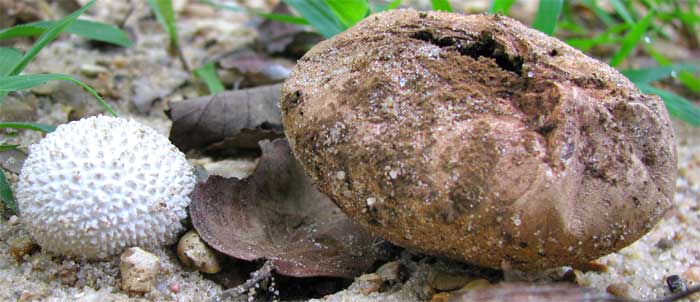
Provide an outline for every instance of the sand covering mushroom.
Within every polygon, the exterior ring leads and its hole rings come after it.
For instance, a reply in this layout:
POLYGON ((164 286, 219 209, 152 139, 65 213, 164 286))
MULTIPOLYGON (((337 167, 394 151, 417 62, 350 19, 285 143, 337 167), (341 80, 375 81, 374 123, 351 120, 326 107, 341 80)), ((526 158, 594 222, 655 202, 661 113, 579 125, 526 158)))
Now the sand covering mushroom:
POLYGON ((283 88, 281 105, 285 130, 295 155, 318 184, 349 216, 376 234, 399 245, 489 267, 499 267, 504 261, 518 269, 535 269, 584 263, 630 244, 649 230, 671 205, 676 173, 675 146, 667 112, 659 98, 642 94, 626 78, 607 65, 590 58, 562 42, 527 27, 508 17, 399 10, 372 15, 351 29, 317 45, 302 58, 283 88))

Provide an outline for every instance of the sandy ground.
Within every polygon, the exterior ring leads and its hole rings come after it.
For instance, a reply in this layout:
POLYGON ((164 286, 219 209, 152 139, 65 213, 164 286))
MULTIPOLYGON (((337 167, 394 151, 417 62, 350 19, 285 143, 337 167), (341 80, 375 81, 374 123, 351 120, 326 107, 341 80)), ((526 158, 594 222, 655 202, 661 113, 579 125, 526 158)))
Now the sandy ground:
MULTIPOLYGON (((73 35, 50 44, 30 66, 28 73, 57 72, 79 75, 109 99, 120 100, 112 103, 123 115, 133 117, 167 135, 170 123, 162 112, 168 102, 199 95, 200 87, 182 70, 177 59, 168 57, 163 47, 166 38, 155 21, 147 21, 148 10, 141 5, 126 21, 127 27, 134 31, 137 38, 135 46, 127 50, 98 50, 86 46, 86 41, 73 35)), ((121 292, 118 259, 101 262, 87 262, 68 259, 37 251, 16 258, 17 249, 30 246, 31 240, 18 219, 0 211, 0 251, 0 301, 203 301, 221 292, 222 287, 194 270, 184 268, 177 259, 172 246, 150 251, 161 258, 162 268, 155 289, 144 295, 121 292)), ((700 264, 700 131, 676 123, 678 142, 679 174, 674 209, 648 234, 632 245, 620 251, 597 260, 599 270, 585 272, 574 270, 576 283, 606 291, 609 287, 630 297, 647 299, 664 297, 670 293, 665 281, 668 276, 679 275, 690 284, 699 283, 700 264)), ((405 276, 373 288, 375 275, 360 276, 348 289, 316 301, 416 301, 429 300, 450 282, 457 282, 459 287, 470 280, 480 278, 471 268, 442 259, 404 257, 400 260, 405 276), (449 272, 449 278, 436 280, 435 276, 449 272)), ((216 11, 184 1, 175 1, 179 9, 179 24, 185 52, 192 66, 198 66, 203 60, 247 43, 255 37, 250 17, 244 14, 216 11)), ((31 120, 54 125, 66 122, 71 115, 85 116, 97 113, 99 109, 89 95, 71 84, 54 82, 11 97, 0 109, 0 120, 31 120)), ((111 23, 119 23, 129 10, 123 1, 102 0, 88 13, 92 18, 111 23)), ((220 164, 196 160, 211 172, 236 176, 246 175, 253 166, 250 162, 230 161, 220 164)), ((42 138, 38 133, 26 131, 17 136, 0 137, 0 143, 20 143, 24 148, 42 138)), ((561 268, 547 273, 512 274, 510 278, 547 280, 569 269, 561 268)), ((267 1, 248 1, 251 6, 268 9, 267 1)), ((16 175, 9 173, 10 182, 16 181, 16 175)))

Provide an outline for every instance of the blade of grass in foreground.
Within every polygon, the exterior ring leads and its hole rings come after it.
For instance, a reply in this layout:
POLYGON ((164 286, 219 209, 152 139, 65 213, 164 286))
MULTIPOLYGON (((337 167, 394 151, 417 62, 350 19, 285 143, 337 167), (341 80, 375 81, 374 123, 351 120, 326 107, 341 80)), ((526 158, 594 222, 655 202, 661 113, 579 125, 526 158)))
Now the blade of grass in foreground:
POLYGON ((326 3, 325 1, 290 0, 282 0, 288 5, 301 15, 322 35, 326 38, 329 38, 345 30, 346 29, 330 7, 326 3))
MULTIPOLYGON (((64 30, 69 33, 74 34, 93 40, 105 42, 125 47, 130 47, 133 43, 128 37, 127 33, 112 25, 104 23, 78 19, 64 30)), ((58 21, 40 21, 38 22, 28 23, 1 30, 0 31, 0 39, 9 39, 19 37, 37 36, 42 34, 49 28, 54 25, 58 21)))
POLYGON ((653 18, 655 11, 651 10, 645 17, 633 26, 630 30, 625 36, 623 40, 620 48, 613 56, 610 61, 610 65, 614 67, 619 65, 636 47, 643 37, 653 18))
POLYGON ((236 12, 244 12, 260 16, 264 18, 280 22, 295 24, 300 25, 310 25, 306 19, 299 17, 290 15, 270 13, 261 12, 253 9, 227 4, 219 3, 214 1, 208 0, 200 0, 200 2, 207 4, 214 7, 228 10, 236 12))
POLYGON ((386 5, 379 5, 379 4, 374 6, 374 11, 378 12, 391 10, 395 9, 401 4, 402 0, 393 0, 393 1, 386 5))
POLYGON ((55 131, 56 127, 51 125, 37 123, 17 122, 0 122, 0 129, 4 128, 17 129, 21 129, 37 131, 45 133, 49 133, 55 131))
POLYGON ((175 16, 174 11, 171 0, 147 0, 148 3, 152 10, 155 14, 157 19, 161 24, 168 34, 170 39, 170 43, 174 46, 179 44, 179 40, 175 23, 175 16))
POLYGON ((216 72, 215 65, 211 62, 209 62, 197 68, 193 71, 195 75, 201 79, 206 85, 210 93, 211 94, 215 94, 225 90, 224 86, 220 80, 216 72))
POLYGON ((176 26, 175 15, 172 2, 171 0, 147 0, 148 3, 152 10, 155 14, 158 21, 163 26, 169 37, 170 43, 168 49, 170 54, 176 54, 180 61, 183 67, 187 72, 191 71, 180 45, 176 26))
POLYGON ((557 21, 561 13, 563 4, 563 0, 540 0, 537 12, 533 24, 533 28, 537 29, 544 33, 551 36, 554 32, 556 27, 557 21))
POLYGON ((0 169, 0 199, 6 206, 9 209, 15 214, 18 214, 18 209, 13 196, 10 186, 2 169, 0 169))
POLYGON ((84 12, 91 6, 93 5, 96 0, 92 0, 84 6, 63 19, 57 21, 41 35, 31 48, 30 48, 11 70, 8 75, 17 75, 21 73, 27 65, 39 52, 44 47, 50 42, 54 40, 60 33, 80 16, 84 12))
POLYGON ((344 1, 328 1, 327 4, 331 8, 335 15, 346 28, 352 27, 355 24, 367 16, 369 12, 369 4, 367 0, 348 0, 344 1))
POLYGON ((31 88, 45 83, 51 80, 63 80, 72 82, 78 85, 84 89, 94 97, 106 111, 114 116, 117 116, 116 112, 104 101, 94 89, 81 81, 67 75, 59 74, 32 74, 26 75, 4 77, 0 77, 0 94, 4 92, 16 91, 31 88))
POLYGON ((505 14, 503 15, 508 15, 509 11, 511 7, 515 2, 515 0, 493 0, 489 9, 489 12, 493 14, 498 13, 505 14))
POLYGON ((634 24, 635 22, 633 18, 630 14, 625 5, 622 1, 618 0, 610 0, 610 4, 614 7, 615 10, 626 23, 630 24, 634 24))
POLYGON ((612 26, 616 23, 612 16, 609 14, 603 9, 598 5, 596 0, 583 0, 582 3, 594 12, 596 15, 605 25, 608 28, 612 26))
POLYGON ((8 75, 11 70, 17 61, 20 60, 23 55, 20 51, 13 48, 4 47, 0 47, 0 77, 8 75))
POLYGON ((439 11, 452 12, 453 10, 448 0, 431 0, 432 8, 432 10, 437 11, 439 11))
POLYGON ((686 99, 669 91, 646 84, 637 84, 637 87, 644 93, 658 95, 664 102, 668 110, 670 115, 686 122, 696 127, 700 127, 700 107, 694 105, 686 99))
POLYGON ((20 146, 15 144, 13 145, 0 145, 0 151, 6 151, 15 149, 19 147, 20 146))
POLYGON ((688 71, 696 73, 700 72, 700 66, 691 62, 686 63, 682 63, 666 66, 660 66, 644 68, 621 70, 621 71, 628 79, 636 84, 653 82, 665 78, 672 76, 674 72, 688 71))

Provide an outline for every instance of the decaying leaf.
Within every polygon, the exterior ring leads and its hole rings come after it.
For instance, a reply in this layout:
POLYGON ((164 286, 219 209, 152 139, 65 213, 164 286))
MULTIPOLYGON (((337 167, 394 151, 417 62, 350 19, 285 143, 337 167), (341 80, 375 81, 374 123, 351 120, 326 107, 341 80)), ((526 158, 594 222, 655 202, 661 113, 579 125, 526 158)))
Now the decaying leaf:
POLYGON ((285 139, 260 142, 263 154, 253 175, 243 180, 229 179, 212 175, 206 182, 198 184, 192 194, 193 201, 190 207, 191 218, 196 230, 209 245, 221 252, 235 258, 250 261, 263 258, 270 260, 277 271, 284 275, 299 277, 321 276, 352 277, 365 272, 379 257, 380 251, 373 238, 359 226, 352 223, 329 198, 317 190, 294 157, 285 139))
POLYGON ((280 111, 278 107, 281 85, 278 84, 247 89, 224 92, 214 95, 190 99, 171 103, 168 115, 173 122, 170 134, 170 139, 174 145, 184 152, 194 149, 200 149, 208 153, 215 153, 221 155, 229 155, 249 150, 258 150, 257 142, 261 140, 278 138, 284 136, 281 124, 280 111))
POLYGON ((575 302, 588 302, 619 301, 612 296, 593 288, 582 287, 569 283, 537 284, 527 283, 506 283, 508 282, 494 285, 461 292, 461 291, 454 292, 450 297, 449 302, 527 302, 531 301, 546 302, 558 302, 562 301, 575 302))
POLYGON ((243 88, 248 87, 253 87, 283 82, 289 75, 294 65, 290 60, 281 58, 273 58, 263 53, 257 52, 249 48, 241 48, 224 55, 218 59, 218 64, 224 74, 221 79, 227 84, 231 84, 235 87, 243 88))
MULTIPOLYGON (((271 19, 267 19, 258 26, 258 37, 257 41, 261 50, 266 53, 273 55, 278 55, 295 59, 301 58, 310 47, 325 39, 317 33, 305 30, 305 28, 299 25, 276 21, 271 19)), ((288 6, 283 2, 281 2, 274 8, 273 13, 284 15, 291 15, 292 13, 288 6)))
POLYGON ((0 151, 0 167, 12 173, 19 174, 23 163, 27 156, 26 153, 18 149, 10 149, 6 150, 0 151))

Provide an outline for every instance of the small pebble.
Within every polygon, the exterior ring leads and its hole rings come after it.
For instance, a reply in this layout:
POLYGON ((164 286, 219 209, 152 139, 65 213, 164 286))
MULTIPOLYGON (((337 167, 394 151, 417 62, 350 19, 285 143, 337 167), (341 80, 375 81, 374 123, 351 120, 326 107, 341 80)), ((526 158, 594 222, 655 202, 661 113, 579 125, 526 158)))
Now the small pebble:
POLYGON ((211 274, 218 273, 221 269, 219 257, 214 250, 213 250, 203 242, 197 232, 193 230, 191 230, 184 235, 180 240, 177 247, 177 255, 180 261, 187 267, 193 267, 202 272, 211 274))
POLYGON ((23 261, 25 255, 28 255, 38 250, 39 246, 28 236, 22 236, 24 237, 13 238, 9 243, 9 252, 17 262, 23 261))
POLYGON ((477 279, 468 283, 461 288, 454 292, 465 292, 470 291, 475 289, 479 289, 487 287, 491 285, 489 281, 485 279, 477 279))
POLYGON ((177 281, 173 281, 175 282, 171 282, 168 286, 168 289, 173 293, 178 293, 180 290, 180 285, 177 281))
POLYGON ((691 266, 683 273, 683 277, 689 281, 691 281, 695 283, 700 283, 700 266, 691 266))
POLYGON ((19 224, 19 219, 16 215, 12 215, 8 220, 8 224, 12 226, 19 224))
POLYGON ((608 266, 595 261, 591 261, 586 263, 575 267, 575 269, 577 269, 583 272, 593 272, 604 273, 608 271, 608 266))
POLYGON ((17 300, 19 302, 39 301, 45 298, 46 298, 46 294, 41 292, 37 292, 25 290, 21 292, 21 293, 17 300))
POLYGON ((154 287, 156 279, 160 269, 160 258, 138 247, 133 247, 124 251, 120 257, 120 262, 119 267, 121 274, 121 285, 123 290, 127 291, 144 293, 148 292, 154 287))
POLYGON ((77 275, 78 271, 78 267, 73 261, 68 261, 61 264, 58 268, 58 279, 62 285, 73 286, 75 285, 78 279, 77 275))
POLYGON ((442 293, 438 293, 432 296, 430 302, 446 302, 448 301, 450 297, 450 293, 446 292, 440 292, 442 293))
POLYGON ((364 295, 368 295, 375 292, 378 292, 382 285, 384 283, 382 279, 378 274, 374 273, 366 274, 359 276, 352 285, 352 287, 364 295))
POLYGON ((80 66, 80 73, 85 76, 88 77, 93 78, 97 76, 98 74, 103 73, 108 73, 109 71, 108 69, 102 66, 91 64, 84 64, 80 66))
POLYGON ((474 279, 470 276, 459 274, 455 274, 439 271, 435 272, 431 272, 428 277, 428 284, 435 289, 441 291, 448 291, 455 290, 461 288, 468 283, 474 279))
POLYGON ((626 283, 616 283, 609 285, 606 289, 607 292, 616 297, 633 299, 637 297, 637 295, 633 288, 628 284, 626 283))
POLYGON ((666 238, 662 238, 657 242, 655 246, 660 249, 663 250, 667 250, 674 246, 674 241, 670 239, 666 238))
POLYGON ((435 290, 430 286, 426 284, 426 285, 423 286, 417 289, 416 290, 416 296, 421 300, 430 300, 435 293, 435 290))
POLYGON ((672 275, 666 278, 666 282, 670 291, 673 293, 677 293, 685 291, 687 289, 687 285, 686 283, 680 276, 676 275, 672 275))
POLYGON ((399 280, 400 270, 400 265, 399 261, 394 261, 386 263, 377 269, 376 273, 383 281, 388 282, 394 282, 399 280))

